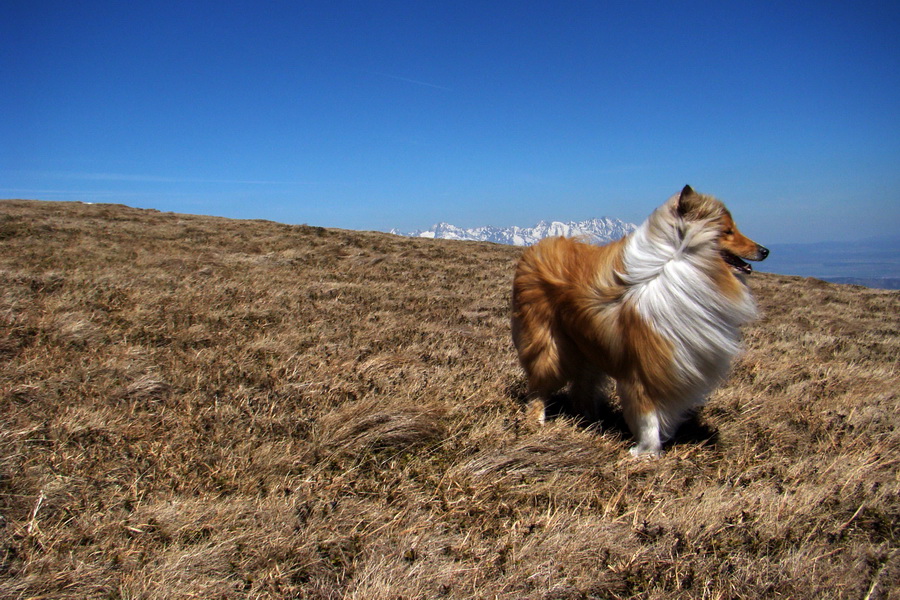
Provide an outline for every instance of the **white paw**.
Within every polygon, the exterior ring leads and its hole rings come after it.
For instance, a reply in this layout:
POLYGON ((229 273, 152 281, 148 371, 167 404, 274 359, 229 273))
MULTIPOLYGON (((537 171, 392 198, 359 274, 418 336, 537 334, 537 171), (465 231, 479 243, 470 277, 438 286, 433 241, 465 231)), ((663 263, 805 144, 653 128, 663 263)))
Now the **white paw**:
POLYGON ((630 448, 629 452, 633 457, 652 458, 656 458, 661 456, 663 452, 661 446, 646 445, 641 443, 630 448))
POLYGON ((659 417, 655 409, 641 415, 637 418, 636 423, 632 426, 632 430, 637 440, 637 444, 629 450, 632 456, 642 456, 646 455, 659 456, 662 454, 662 439, 660 433, 660 426, 659 417))

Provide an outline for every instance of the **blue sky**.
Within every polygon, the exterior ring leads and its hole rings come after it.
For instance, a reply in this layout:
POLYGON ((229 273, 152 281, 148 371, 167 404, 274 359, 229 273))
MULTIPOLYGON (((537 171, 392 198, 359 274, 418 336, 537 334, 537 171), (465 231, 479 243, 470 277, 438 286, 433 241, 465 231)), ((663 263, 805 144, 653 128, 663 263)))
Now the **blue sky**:
POLYGON ((564 220, 611 216, 637 222, 686 183, 726 200, 744 231, 763 243, 847 240, 897 233, 900 218, 900 3, 892 2, 470 2, 62 2, 3 0, 0 4, 0 197, 113 202, 159 210, 360 229, 420 229, 440 220, 460 225, 530 225, 542 219, 564 220))

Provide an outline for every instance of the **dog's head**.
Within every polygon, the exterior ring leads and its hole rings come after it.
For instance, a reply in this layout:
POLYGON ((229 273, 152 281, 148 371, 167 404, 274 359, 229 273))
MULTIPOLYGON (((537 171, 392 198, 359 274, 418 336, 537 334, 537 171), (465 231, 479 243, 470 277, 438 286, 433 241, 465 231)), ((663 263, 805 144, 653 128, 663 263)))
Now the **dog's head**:
POLYGON ((762 261, 769 255, 769 250, 743 235, 738 229, 730 213, 721 202, 711 196, 696 193, 690 186, 685 186, 679 196, 676 206, 676 210, 680 217, 690 220, 697 219, 708 219, 716 223, 718 227, 718 244, 723 259, 732 269, 736 273, 742 275, 749 274, 753 268, 746 261, 762 261))

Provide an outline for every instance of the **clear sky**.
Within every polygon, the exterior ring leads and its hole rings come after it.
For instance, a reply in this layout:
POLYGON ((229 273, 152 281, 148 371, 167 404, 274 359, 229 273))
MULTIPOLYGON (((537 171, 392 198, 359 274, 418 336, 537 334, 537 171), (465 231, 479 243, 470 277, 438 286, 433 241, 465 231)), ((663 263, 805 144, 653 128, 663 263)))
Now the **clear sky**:
POLYGON ((442 220, 458 225, 531 225, 542 219, 573 220, 610 215, 636 223, 686 183, 726 200, 744 231, 762 243, 849 240, 896 233, 900 226, 900 2, 827 2, 457 1, 123 2, 0 0, 0 197, 113 202, 160 210, 358 229, 420 229, 442 220))

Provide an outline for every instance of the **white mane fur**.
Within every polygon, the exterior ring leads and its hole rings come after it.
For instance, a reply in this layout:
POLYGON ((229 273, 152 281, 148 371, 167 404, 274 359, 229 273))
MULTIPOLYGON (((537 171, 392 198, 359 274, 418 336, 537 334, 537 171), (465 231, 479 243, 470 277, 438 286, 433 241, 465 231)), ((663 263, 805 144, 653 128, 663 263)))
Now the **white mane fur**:
MULTIPOLYGON (((722 267, 717 240, 719 228, 708 220, 691 221, 681 218, 675 209, 679 196, 675 196, 655 211, 628 239, 624 252, 624 280, 630 285, 624 299, 636 306, 638 312, 659 334, 672 343, 676 376, 682 393, 671 408, 671 415, 701 403, 726 374, 733 358, 740 350, 740 326, 757 317, 756 305, 749 291, 743 285, 738 299, 728 298, 715 284, 712 276, 722 267)), ((666 421, 668 415, 659 415, 666 421)))

